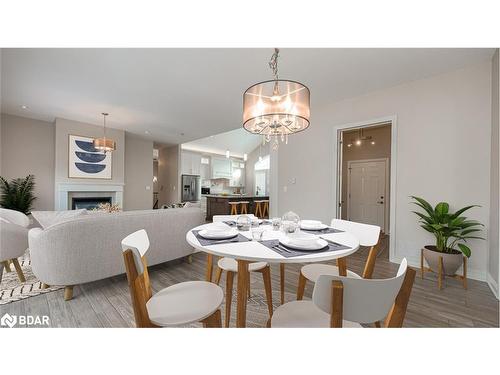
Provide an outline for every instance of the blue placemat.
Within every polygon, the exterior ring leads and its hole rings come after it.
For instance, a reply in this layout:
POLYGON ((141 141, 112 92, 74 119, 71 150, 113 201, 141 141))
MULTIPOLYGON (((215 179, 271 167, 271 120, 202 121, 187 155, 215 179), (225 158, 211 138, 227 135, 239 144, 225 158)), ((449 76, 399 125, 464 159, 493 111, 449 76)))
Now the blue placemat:
POLYGON ((345 245, 330 243, 322 249, 317 250, 313 251, 303 251, 289 248, 280 243, 276 238, 275 240, 266 240, 259 242, 265 246, 286 258, 288 258, 307 255, 326 252, 343 250, 351 248, 345 245))
POLYGON ((214 245, 221 244, 234 243, 251 241, 249 239, 241 234, 239 234, 236 236, 232 238, 220 240, 211 239, 207 239, 199 235, 200 230, 193 230, 192 232, 195 236, 201 245, 204 246, 214 245))

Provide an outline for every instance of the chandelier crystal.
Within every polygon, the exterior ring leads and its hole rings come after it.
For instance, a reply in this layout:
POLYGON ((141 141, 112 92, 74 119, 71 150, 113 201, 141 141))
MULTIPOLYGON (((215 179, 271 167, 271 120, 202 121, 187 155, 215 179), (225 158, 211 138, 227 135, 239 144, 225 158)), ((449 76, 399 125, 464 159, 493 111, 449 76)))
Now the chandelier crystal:
POLYGON ((106 117, 110 114, 106 113, 102 113, 103 117, 103 126, 104 130, 103 137, 94 139, 93 142, 94 148, 100 151, 106 152, 110 152, 116 150, 116 142, 106 137, 106 117))
POLYGON ((251 133, 263 136, 263 144, 273 141, 272 148, 276 150, 279 144, 279 140, 288 144, 288 136, 304 130, 308 128, 310 123, 310 90, 304 85, 295 81, 279 79, 278 70, 278 65, 279 49, 275 49, 274 53, 270 60, 269 65, 273 72, 274 79, 258 83, 250 87, 244 92, 243 99, 243 127, 251 133))

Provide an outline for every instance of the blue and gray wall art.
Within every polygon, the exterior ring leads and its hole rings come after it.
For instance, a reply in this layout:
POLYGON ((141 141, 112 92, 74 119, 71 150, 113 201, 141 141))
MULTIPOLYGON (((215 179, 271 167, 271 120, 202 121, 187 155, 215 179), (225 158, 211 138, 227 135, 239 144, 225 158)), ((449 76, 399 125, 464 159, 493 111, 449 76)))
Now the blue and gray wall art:
POLYGON ((95 149, 93 145, 93 139, 91 138, 70 135, 69 160, 70 165, 69 172, 69 177, 88 178, 111 178, 111 155, 95 149))

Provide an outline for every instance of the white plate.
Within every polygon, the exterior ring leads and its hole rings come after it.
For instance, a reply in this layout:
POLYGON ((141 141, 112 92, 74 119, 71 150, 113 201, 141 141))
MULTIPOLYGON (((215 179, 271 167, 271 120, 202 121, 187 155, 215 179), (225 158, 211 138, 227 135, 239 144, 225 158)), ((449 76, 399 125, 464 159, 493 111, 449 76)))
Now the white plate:
POLYGON ((212 229, 205 229, 201 230, 198 234, 202 237, 208 239, 227 239, 235 237, 239 234, 238 233, 237 229, 233 228, 229 228, 224 230, 212 229))
POLYGON ((310 230, 320 230, 328 228, 328 226, 324 224, 319 221, 313 220, 302 220, 300 225, 301 229, 310 230))
POLYGON ((280 238, 280 243, 292 249, 299 250, 311 251, 323 249, 324 247, 328 245, 328 242, 320 238, 316 238, 312 241, 308 243, 304 242, 303 243, 299 242, 295 242, 292 238, 288 237, 282 237, 284 238, 280 238))

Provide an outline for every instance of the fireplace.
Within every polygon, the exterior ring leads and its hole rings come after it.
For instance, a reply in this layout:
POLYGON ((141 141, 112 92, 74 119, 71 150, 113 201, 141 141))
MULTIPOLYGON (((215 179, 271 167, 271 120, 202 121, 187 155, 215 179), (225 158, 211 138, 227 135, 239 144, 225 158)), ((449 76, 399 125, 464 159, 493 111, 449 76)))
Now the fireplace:
POLYGON ((112 202, 112 197, 73 197, 71 203, 71 209, 73 210, 80 209, 84 209, 91 210, 95 208, 101 203, 107 203, 111 204, 112 202))

